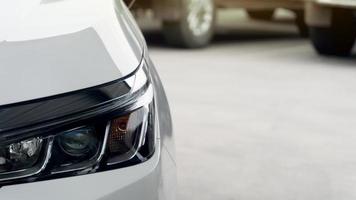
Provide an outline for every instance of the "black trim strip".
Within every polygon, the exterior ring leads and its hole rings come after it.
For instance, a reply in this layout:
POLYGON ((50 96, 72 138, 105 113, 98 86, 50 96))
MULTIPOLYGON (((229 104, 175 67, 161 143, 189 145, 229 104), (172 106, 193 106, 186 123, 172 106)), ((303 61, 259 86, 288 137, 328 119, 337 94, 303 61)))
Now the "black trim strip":
POLYGON ((44 98, 2 106, 0 106, 0 142, 4 142, 11 135, 18 135, 30 130, 23 130, 30 126, 34 126, 71 115, 87 111, 113 100, 113 99, 118 100, 123 99, 130 94, 131 88, 126 81, 128 78, 133 78, 134 75, 140 67, 132 73, 130 77, 126 76, 125 80, 121 79, 117 80, 97 86, 80 90, 67 93, 44 98))

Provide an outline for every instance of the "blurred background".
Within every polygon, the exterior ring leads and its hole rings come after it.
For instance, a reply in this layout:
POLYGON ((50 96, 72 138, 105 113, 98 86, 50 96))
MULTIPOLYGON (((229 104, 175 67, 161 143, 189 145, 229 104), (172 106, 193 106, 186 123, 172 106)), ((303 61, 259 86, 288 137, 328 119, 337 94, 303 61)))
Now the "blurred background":
POLYGON ((134 13, 146 37, 151 55, 163 80, 171 106, 175 129, 178 166, 178 199, 202 199, 206 200, 227 199, 259 200, 316 199, 356 199, 356 65, 355 50, 349 56, 319 56, 305 33, 301 34, 300 27, 295 25, 296 17, 295 13, 285 9, 277 9, 269 20, 252 18, 244 9, 218 9, 216 18, 215 33, 210 44, 197 48, 185 48, 167 41, 167 37, 162 29, 162 23, 149 11, 140 11, 134 13))

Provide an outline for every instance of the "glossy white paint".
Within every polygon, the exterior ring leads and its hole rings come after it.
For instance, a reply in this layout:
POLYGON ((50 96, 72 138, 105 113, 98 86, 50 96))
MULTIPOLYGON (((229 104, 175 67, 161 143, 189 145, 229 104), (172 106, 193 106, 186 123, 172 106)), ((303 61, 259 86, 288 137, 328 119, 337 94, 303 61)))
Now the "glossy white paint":
POLYGON ((124 12, 126 8, 121 1, 103 0, 47 0, 43 1, 37 0, 10 0, 2 3, 0 7, 0 90, 2 94, 0 98, 0 105, 2 105, 50 96, 93 86, 114 80, 127 75, 135 70, 139 65, 142 55, 142 42, 140 37, 132 33, 135 27, 130 24, 128 12, 124 12))

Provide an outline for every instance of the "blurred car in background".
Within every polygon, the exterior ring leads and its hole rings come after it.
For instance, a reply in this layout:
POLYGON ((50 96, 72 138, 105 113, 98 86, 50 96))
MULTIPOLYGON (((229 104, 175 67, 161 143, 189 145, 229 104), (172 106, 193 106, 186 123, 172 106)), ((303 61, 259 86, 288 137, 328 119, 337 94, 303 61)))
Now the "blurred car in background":
MULTIPOLYGON (((276 8, 285 8, 294 11, 296 15, 296 23, 300 31, 301 35, 306 36, 308 31, 304 19, 304 2, 296 0, 136 0, 136 1, 132 8, 133 12, 144 9, 148 9, 153 11, 155 17, 159 19, 162 23, 163 32, 167 42, 172 45, 181 47, 192 48, 196 48, 203 47, 209 44, 214 34, 214 28, 216 20, 216 13, 217 9, 230 8, 244 8, 251 18, 262 20, 272 20, 276 8)), ((127 4, 131 4, 133 0, 125 0, 127 4)))
POLYGON ((306 23, 308 24, 310 32, 310 39, 317 52, 323 55, 331 55, 342 56, 349 55, 355 43, 356 31, 356 22, 355 18, 356 8, 356 0, 312 0, 306 2, 306 23))

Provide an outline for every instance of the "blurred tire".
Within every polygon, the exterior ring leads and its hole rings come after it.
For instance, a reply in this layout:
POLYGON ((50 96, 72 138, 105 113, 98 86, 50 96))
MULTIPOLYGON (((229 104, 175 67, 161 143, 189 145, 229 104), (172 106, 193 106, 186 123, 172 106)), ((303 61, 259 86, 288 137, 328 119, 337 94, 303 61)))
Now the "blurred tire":
POLYGON ((305 12, 301 10, 296 10, 298 11, 294 11, 296 16, 296 24, 298 28, 300 36, 304 38, 307 38, 309 35, 309 30, 305 20, 305 12))
POLYGON ((178 21, 163 21, 163 31, 166 41, 171 45, 187 48, 199 48, 207 46, 211 41, 214 34, 214 28, 216 17, 216 8, 213 0, 184 0, 182 8, 183 17, 178 21))
POLYGON ((254 19, 263 20, 272 20, 274 16, 275 10, 264 10, 258 11, 252 10, 248 10, 247 12, 250 18, 254 19))
POLYGON ((323 55, 344 56, 348 56, 351 52, 352 49, 355 42, 356 30, 354 20, 354 15, 351 10, 343 9, 334 9, 332 15, 331 27, 315 27, 313 26, 309 27, 311 40, 314 47, 319 54, 323 55))

